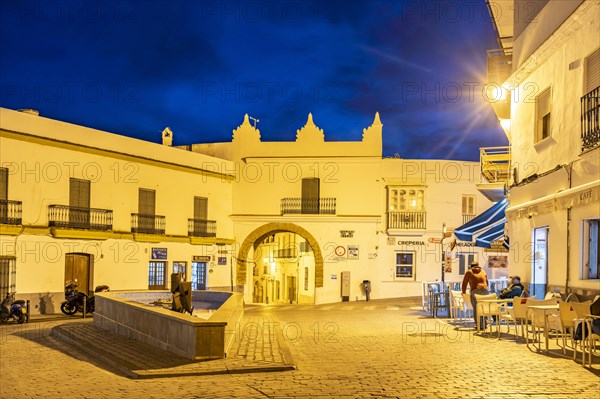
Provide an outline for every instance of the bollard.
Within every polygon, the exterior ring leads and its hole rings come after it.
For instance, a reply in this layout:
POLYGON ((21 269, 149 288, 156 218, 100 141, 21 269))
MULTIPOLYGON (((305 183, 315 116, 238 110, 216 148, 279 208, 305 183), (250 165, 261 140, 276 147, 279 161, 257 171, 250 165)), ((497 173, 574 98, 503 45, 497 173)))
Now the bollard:
POLYGON ((26 300, 26 322, 29 323, 30 317, 30 300, 26 300))

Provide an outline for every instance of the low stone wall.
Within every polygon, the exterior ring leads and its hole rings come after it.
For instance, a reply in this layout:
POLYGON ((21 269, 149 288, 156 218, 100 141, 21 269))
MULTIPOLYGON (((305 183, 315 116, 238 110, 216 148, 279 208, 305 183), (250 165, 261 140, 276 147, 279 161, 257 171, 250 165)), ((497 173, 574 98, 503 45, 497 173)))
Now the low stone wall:
POLYGON ((239 293, 207 291, 193 291, 193 301, 215 303, 219 308, 206 320, 186 314, 182 314, 146 303, 157 297, 170 297, 171 293, 167 291, 137 291, 135 292, 106 292, 97 294, 94 316, 94 324, 100 328, 111 330, 119 334, 133 338, 190 359, 207 359, 224 358, 234 337, 238 323, 243 315, 243 295, 239 293))

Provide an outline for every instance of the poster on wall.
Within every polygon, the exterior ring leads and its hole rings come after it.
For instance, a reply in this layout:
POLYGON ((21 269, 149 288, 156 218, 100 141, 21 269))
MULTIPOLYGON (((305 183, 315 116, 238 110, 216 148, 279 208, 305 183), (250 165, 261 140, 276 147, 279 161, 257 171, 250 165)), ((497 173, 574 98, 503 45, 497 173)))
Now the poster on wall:
POLYGON ((508 256, 489 256, 488 259, 488 267, 491 268, 507 268, 508 266, 508 256))
POLYGON ((444 267, 444 271, 447 273, 451 273, 452 271, 452 262, 453 264, 452 252, 446 252, 445 257, 444 267))
POLYGON ((153 248, 155 247, 151 248, 151 259, 156 260, 166 260, 167 258, 167 248, 153 248))
POLYGON ((218 257, 218 265, 227 265, 227 258, 225 257, 218 257))
POLYGON ((357 260, 359 259, 359 247, 356 245, 348 245, 347 253, 347 257, 348 259, 357 260))

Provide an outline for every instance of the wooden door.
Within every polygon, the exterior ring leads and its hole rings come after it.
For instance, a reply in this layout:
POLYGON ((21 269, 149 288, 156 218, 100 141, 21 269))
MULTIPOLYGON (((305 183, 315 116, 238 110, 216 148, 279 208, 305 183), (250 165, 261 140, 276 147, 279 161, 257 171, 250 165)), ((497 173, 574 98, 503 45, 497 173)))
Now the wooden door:
POLYGON ((88 229, 90 222, 90 181, 86 180, 71 178, 70 180, 69 195, 69 227, 88 229))
POLYGON ((65 259, 65 281, 71 280, 72 281, 77 280, 78 286, 78 290, 87 294, 94 290, 91 289, 92 283, 90 254, 66 254, 65 259))
POLYGON ((302 183, 301 214, 319 214, 320 183, 319 178, 302 178, 302 183))
POLYGON ((145 189, 140 188, 138 195, 138 230, 143 233, 154 234, 156 229, 155 220, 155 190, 145 189))
POLYGON ((162 261, 149 261, 148 282, 148 290, 161 290, 166 289, 166 267, 167 263, 162 261))

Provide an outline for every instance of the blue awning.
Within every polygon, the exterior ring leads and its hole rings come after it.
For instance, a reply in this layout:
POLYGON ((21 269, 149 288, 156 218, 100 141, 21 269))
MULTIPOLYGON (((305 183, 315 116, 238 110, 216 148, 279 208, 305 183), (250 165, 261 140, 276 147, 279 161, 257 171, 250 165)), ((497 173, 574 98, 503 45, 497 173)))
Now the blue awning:
MULTIPOLYGON (((509 205, 506 198, 498 202, 484 212, 465 224, 461 226, 454 231, 454 235, 460 240, 465 241, 472 242, 475 237, 475 246, 490 248, 492 243, 500 239, 504 238, 504 229, 506 221, 505 214, 505 210, 509 205)), ((508 247, 508 237, 505 238, 504 246, 508 247)))

